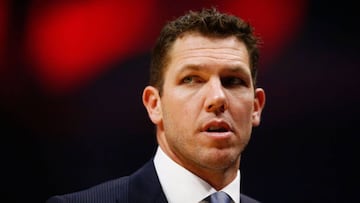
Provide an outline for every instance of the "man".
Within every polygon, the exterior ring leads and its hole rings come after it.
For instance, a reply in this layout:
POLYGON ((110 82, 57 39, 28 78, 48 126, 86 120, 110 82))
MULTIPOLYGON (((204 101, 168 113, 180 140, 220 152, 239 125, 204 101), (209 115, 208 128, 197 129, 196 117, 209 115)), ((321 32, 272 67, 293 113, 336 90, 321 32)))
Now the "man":
POLYGON ((256 87, 256 77, 259 54, 258 49, 259 39, 253 35, 251 25, 234 16, 222 13, 213 8, 195 12, 191 11, 185 15, 167 24, 161 32, 153 52, 150 73, 150 85, 143 90, 143 102, 150 119, 156 126, 156 135, 159 146, 154 158, 133 174, 95 186, 83 191, 50 198, 47 203, 66 202, 115 202, 147 202, 168 202, 173 203, 212 202, 219 198, 227 198, 231 202, 251 203, 257 201, 240 193, 240 174, 239 170, 241 154, 250 140, 252 128, 259 125, 261 113, 265 103, 265 94, 263 89, 256 87), (224 191, 219 196, 209 196, 218 191, 224 191))

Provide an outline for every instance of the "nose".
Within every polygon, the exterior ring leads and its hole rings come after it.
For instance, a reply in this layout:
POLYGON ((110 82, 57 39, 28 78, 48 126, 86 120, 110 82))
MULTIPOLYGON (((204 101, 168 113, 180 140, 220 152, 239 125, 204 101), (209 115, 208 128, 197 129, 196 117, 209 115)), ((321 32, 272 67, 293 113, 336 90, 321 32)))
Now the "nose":
POLYGON ((213 79, 215 80, 210 80, 208 86, 207 90, 206 95, 205 107, 207 112, 213 112, 217 114, 219 113, 223 113, 228 107, 228 104, 225 92, 220 80, 218 79, 213 79))

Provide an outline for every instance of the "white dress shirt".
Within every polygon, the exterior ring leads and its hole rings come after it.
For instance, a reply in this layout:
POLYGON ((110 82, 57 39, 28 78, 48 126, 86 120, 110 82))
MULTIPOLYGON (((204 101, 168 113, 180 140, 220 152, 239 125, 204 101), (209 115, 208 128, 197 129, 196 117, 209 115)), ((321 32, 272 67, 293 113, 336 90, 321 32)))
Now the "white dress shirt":
MULTIPOLYGON (((161 185, 165 195, 169 203, 198 203, 208 196, 217 191, 212 187, 199 177, 194 174, 181 166, 168 157, 162 150, 159 146, 154 158, 154 163, 157 174, 161 185)), ((232 199, 235 203, 239 203, 240 195, 240 171, 238 170, 236 178, 228 185, 221 190, 227 193, 232 199)))

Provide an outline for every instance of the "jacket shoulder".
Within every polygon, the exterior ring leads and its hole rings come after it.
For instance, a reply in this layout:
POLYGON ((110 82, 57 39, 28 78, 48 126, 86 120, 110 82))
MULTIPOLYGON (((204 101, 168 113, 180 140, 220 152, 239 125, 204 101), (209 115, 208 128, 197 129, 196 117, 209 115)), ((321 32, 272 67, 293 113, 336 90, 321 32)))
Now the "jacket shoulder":
POLYGON ((46 202, 47 203, 105 203, 109 203, 118 201, 121 202, 127 202, 128 197, 128 193, 129 177, 125 176, 120 178, 108 181, 94 186, 90 188, 72 193, 62 195, 58 195, 50 197, 46 202))

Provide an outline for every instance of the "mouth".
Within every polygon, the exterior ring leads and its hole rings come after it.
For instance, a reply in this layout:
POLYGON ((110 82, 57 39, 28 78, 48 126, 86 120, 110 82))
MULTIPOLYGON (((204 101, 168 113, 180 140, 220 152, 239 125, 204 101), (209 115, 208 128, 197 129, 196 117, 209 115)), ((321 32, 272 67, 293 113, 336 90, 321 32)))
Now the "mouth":
POLYGON ((232 132, 232 130, 230 126, 227 122, 223 121, 213 121, 208 123, 204 126, 203 131, 204 132, 212 134, 226 134, 230 132, 232 132))
POLYGON ((209 132, 228 132, 229 130, 227 128, 220 126, 210 126, 204 131, 209 132))

